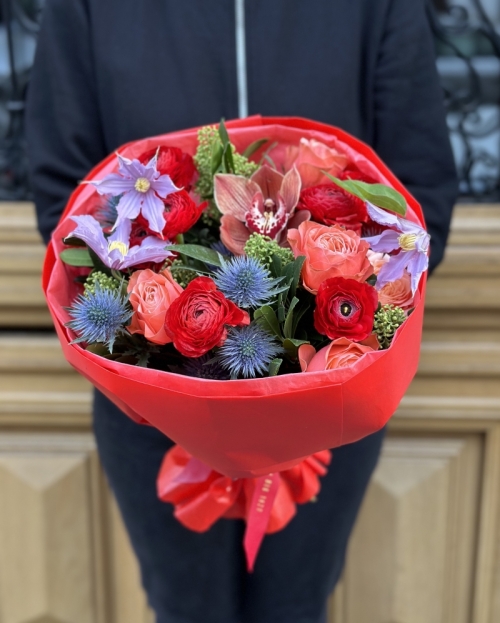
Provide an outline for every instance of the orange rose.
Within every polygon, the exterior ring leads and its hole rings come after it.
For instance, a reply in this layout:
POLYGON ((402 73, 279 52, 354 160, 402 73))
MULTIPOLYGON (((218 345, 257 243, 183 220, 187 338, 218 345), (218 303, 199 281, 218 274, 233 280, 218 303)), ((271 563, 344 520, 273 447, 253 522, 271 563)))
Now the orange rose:
POLYGON ((353 278, 358 281, 365 281, 373 272, 373 268, 367 257, 369 243, 363 240, 353 231, 346 230, 337 225, 331 227, 309 221, 300 224, 298 229, 289 229, 288 234, 288 240, 295 257, 306 256, 302 272, 303 285, 311 292, 316 294, 320 284, 326 279, 333 277, 353 278))
POLYGON ((413 303, 413 298, 411 286, 411 276, 406 270, 402 277, 392 282, 386 284, 378 293, 379 300, 382 305, 391 304, 400 307, 405 310, 411 307, 413 303))
POLYGON ((351 341, 346 338, 338 338, 316 353, 315 349, 310 345, 300 345, 298 354, 302 372, 313 372, 347 367, 352 365, 361 357, 366 353, 375 351, 379 349, 379 344, 376 336, 373 334, 361 343, 356 343, 351 341))
POLYGON ((331 181, 321 171, 326 171, 333 176, 337 176, 345 168, 349 161, 347 157, 336 150, 314 139, 309 140, 302 138, 298 147, 294 146, 288 148, 285 158, 285 169, 288 170, 295 164, 299 172, 302 182, 302 189, 311 186, 331 181))
POLYGON ((135 271, 130 279, 127 290, 131 294, 129 299, 134 311, 131 322, 127 329, 131 334, 140 333, 149 341, 161 345, 168 343, 172 341, 165 332, 164 326, 166 313, 171 304, 184 290, 173 278, 170 271, 166 270, 158 274, 149 269, 135 271))

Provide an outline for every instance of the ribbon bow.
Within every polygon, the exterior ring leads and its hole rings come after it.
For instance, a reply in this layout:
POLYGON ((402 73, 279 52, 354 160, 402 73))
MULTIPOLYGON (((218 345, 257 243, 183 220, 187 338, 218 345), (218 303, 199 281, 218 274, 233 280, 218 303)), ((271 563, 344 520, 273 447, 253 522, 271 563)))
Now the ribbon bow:
POLYGON ((319 477, 325 475, 331 459, 331 452, 326 450, 313 454, 290 469, 257 478, 232 479, 217 472, 176 444, 165 455, 157 480, 158 498, 175 506, 174 515, 185 527, 197 532, 206 532, 219 518, 244 518, 247 524, 244 540, 248 571, 253 570, 256 557, 265 534, 279 531, 289 523, 296 513, 296 504, 301 504, 314 500, 320 489, 319 477))

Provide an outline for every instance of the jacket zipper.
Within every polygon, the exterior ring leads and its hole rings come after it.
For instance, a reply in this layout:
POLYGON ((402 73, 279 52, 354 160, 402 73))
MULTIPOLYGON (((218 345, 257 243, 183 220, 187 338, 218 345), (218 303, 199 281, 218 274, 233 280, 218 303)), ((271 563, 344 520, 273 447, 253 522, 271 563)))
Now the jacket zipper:
POLYGON ((236 53, 237 86, 238 96, 238 115, 240 119, 248 116, 248 100, 247 77, 246 47, 245 34, 245 0, 235 0, 235 19, 236 53))

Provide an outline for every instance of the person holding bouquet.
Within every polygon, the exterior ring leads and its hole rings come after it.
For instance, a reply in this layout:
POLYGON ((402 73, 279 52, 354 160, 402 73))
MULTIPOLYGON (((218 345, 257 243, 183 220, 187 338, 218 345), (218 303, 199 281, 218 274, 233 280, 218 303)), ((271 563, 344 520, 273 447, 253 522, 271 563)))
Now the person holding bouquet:
MULTIPOLYGON (((338 126, 371 145, 422 204, 431 236, 431 271, 442 260, 456 189, 456 179, 423 0, 341 0, 291 4, 285 0, 200 2, 182 3, 150 0, 101 3, 96 0, 47 0, 29 94, 27 126, 34 192, 40 231, 47 242, 76 183, 101 159, 130 140, 250 114, 304 116, 338 126)), ((158 623, 321 623, 326 621, 326 601, 341 573, 348 539, 382 444, 383 431, 336 450, 316 503, 300 507, 296 517, 284 530, 265 538, 254 573, 246 574, 241 542, 244 527, 240 521, 219 521, 203 535, 187 530, 172 517, 172 509, 156 497, 156 478, 163 456, 172 443, 156 429, 135 424, 97 391, 94 406, 94 429, 103 466, 116 497, 141 567, 142 581, 158 623)), ((178 162, 180 177, 189 163, 178 162)))

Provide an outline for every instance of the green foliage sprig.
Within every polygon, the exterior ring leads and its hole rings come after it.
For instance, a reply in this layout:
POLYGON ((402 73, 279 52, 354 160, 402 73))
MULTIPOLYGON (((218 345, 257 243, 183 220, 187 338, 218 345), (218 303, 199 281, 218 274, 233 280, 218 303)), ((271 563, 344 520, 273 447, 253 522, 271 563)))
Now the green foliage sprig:
POLYGON ((118 280, 113 277, 108 275, 103 272, 99 271, 93 271, 87 278, 84 284, 84 288, 85 294, 90 293, 91 295, 95 293, 96 284, 100 285, 101 289, 112 290, 118 290, 121 284, 118 280))
POLYGON ((230 142, 223 120, 218 127, 214 125, 201 128, 198 133, 198 147, 194 159, 199 175, 195 190, 202 199, 209 200, 213 199, 213 176, 218 173, 231 173, 249 177, 259 168, 258 164, 251 162, 248 158, 250 154, 244 155, 237 152, 235 146, 230 142))
POLYGON ((172 263, 169 268, 173 278, 181 287, 186 288, 189 283, 194 279, 201 275, 199 273, 188 266, 185 265, 183 261, 179 259, 175 259, 172 263))
POLYGON ((274 255, 280 258, 282 267, 284 267, 294 261, 292 250, 281 247, 273 240, 270 237, 253 232, 245 245, 244 250, 247 256, 255 258, 268 269, 271 267, 274 255))
POLYGON ((384 305, 379 308, 375 314, 374 325, 374 329, 382 349, 388 349, 396 331, 403 323, 407 318, 405 311, 399 307, 392 305, 384 305))

